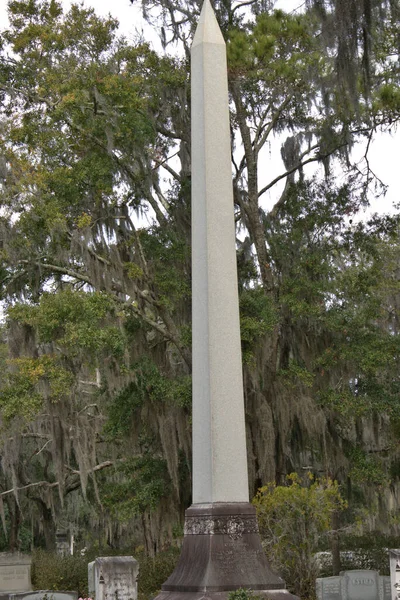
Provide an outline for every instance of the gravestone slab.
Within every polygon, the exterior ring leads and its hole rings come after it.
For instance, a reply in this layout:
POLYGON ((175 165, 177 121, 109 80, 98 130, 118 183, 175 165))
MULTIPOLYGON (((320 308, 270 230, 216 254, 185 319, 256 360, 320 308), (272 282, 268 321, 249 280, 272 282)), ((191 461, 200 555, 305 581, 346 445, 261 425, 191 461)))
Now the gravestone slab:
POLYGON ((88 565, 88 583, 89 591, 94 589, 94 600, 137 600, 137 579, 139 571, 139 566, 137 561, 131 556, 100 557, 88 565))
POLYGON ((14 553, 0 553, 0 592, 23 592, 32 590, 31 579, 31 556, 14 553))
POLYGON ((379 572, 368 570, 353 570, 343 572, 344 580, 344 596, 343 600, 380 600, 379 587, 379 572))
POLYGON ((70 554, 70 545, 69 536, 67 532, 65 531, 59 531, 59 529, 56 533, 56 553, 62 556, 66 556, 70 554))
POLYGON ((341 571, 340 576, 321 578, 316 578, 316 590, 317 600, 397 600, 396 596, 392 596, 391 578, 387 576, 381 576, 375 571, 365 570, 341 571))
POLYGON ((88 596, 93 600, 95 597, 96 592, 95 583, 95 561, 93 561, 88 564, 88 596))
POLYGON ((319 578, 316 580, 317 600, 342 600, 342 595, 341 591, 342 581, 343 578, 339 576, 332 576, 334 577, 319 578))
POLYGON ((390 569, 391 586, 392 594, 392 600, 397 600, 400 596, 400 549, 389 549, 390 569))
POLYGON ((36 590, 36 591, 25 593, 18 593, 9 595, 9 600, 78 600, 78 593, 71 591, 64 591, 42 590, 36 590))
POLYGON ((380 577, 382 584, 381 582, 381 586, 383 594, 383 600, 392 600, 392 595, 391 590, 392 592, 391 584, 391 580, 390 576, 382 576, 380 577))

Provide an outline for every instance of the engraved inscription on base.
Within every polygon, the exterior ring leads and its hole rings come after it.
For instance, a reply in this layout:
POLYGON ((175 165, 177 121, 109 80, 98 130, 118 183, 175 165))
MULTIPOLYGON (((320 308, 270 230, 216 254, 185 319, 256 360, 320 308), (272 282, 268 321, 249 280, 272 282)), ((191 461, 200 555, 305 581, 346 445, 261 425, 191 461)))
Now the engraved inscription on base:
POLYGON ((258 533, 258 523, 255 515, 244 516, 238 515, 221 516, 203 515, 198 515, 194 516, 186 516, 184 531, 185 535, 227 535, 233 540, 241 538, 243 534, 251 534, 258 533))
POLYGON ((235 540, 223 545, 223 549, 216 551, 213 555, 219 570, 219 571, 225 575, 236 575, 238 572, 244 574, 251 572, 254 566, 258 561, 263 553, 262 549, 255 549, 248 544, 235 540))

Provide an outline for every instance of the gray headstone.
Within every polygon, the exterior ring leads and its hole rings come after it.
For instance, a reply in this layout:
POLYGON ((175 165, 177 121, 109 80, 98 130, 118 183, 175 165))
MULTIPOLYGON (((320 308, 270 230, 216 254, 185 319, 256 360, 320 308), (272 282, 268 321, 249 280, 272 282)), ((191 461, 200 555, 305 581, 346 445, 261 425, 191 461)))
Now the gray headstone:
POLYGON ((137 579, 139 571, 139 563, 131 556, 98 557, 94 562, 89 564, 88 568, 89 590, 94 588, 94 600, 137 600, 137 579))
POLYGON ((344 593, 345 595, 343 600, 380 600, 379 587, 379 576, 378 572, 369 570, 353 570, 344 572, 344 593))
POLYGON ((0 592, 23 592, 32 590, 31 579, 31 557, 29 556, 16 553, 12 554, 8 553, 0 553, 0 592))
POLYGON ((96 592, 95 581, 95 561, 91 561, 93 562, 88 563, 88 592, 89 598, 94 599, 95 597, 96 592))
POLYGON ((382 576, 380 577, 381 581, 381 585, 383 593, 383 600, 392 600, 392 595, 391 580, 390 576, 382 576))
POLYGON ((392 600, 397 600, 400 596, 400 549, 389 549, 390 569, 391 586, 392 596, 392 600))
POLYGON ((338 576, 333 577, 319 578, 316 580, 317 584, 317 600, 342 600, 341 587, 342 577, 338 576))
POLYGON ((70 542, 68 533, 65 531, 59 531, 59 529, 56 533, 56 553, 62 556, 66 556, 70 554, 70 542))
POLYGON ((78 600, 78 593, 71 591, 64 591, 42 590, 35 590, 37 591, 26 593, 22 593, 10 594, 9 600, 78 600))

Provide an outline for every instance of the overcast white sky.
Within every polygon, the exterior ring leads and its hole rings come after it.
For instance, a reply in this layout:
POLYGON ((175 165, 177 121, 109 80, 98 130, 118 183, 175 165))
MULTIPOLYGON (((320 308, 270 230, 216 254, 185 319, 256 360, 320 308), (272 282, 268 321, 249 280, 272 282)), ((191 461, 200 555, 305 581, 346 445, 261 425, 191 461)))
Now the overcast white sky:
MULTIPOLYGON (((400 168, 400 134, 393 136, 387 134, 383 136, 378 136, 375 142, 371 145, 370 154, 370 160, 371 168, 382 181, 390 187, 385 197, 374 203, 374 210, 385 212, 391 209, 394 203, 400 202, 399 186, 400 168)), ((131 5, 130 0, 84 0, 85 6, 92 6, 98 14, 105 16, 109 14, 118 19, 120 23, 120 30, 129 38, 142 31, 143 25, 139 8, 131 5)), ((268 161, 264 168, 268 171, 268 179, 280 174, 282 170, 280 159, 279 143, 271 145, 271 152, 265 154, 265 160, 268 161)), ((303 4, 302 0, 278 0, 275 6, 288 10, 292 10, 303 4)), ((7 0, 0 0, 0 30, 7 26, 7 0)), ((72 2, 71 0, 62 0, 63 5, 67 10, 72 2)), ((159 49, 159 41, 153 37, 151 43, 159 49)), ((273 203, 273 197, 264 199, 266 205, 273 203)), ((148 30, 143 33, 148 36, 148 30)))

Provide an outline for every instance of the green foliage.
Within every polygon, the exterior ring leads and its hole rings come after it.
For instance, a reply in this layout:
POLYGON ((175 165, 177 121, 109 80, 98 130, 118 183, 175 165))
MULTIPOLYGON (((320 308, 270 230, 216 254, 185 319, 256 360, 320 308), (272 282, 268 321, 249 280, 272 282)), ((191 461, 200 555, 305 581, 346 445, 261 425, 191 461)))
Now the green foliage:
MULTIPOLYGON (((190 94, 188 61, 158 55, 145 43, 119 38, 116 21, 74 4, 66 13, 58 0, 12 0, 9 4, 10 25, 0 38, 0 195, 0 297, 9 304, 8 349, 0 357, 4 378, 0 384, 1 418, 13 427, 21 448, 1 454, 14 457, 4 474, 4 491, 18 484, 61 481, 50 499, 54 516, 64 512, 58 497, 89 477, 86 506, 99 495, 104 503, 111 537, 123 536, 131 515, 146 515, 142 522, 151 524, 147 549, 162 544, 162 527, 154 527, 160 505, 167 505, 177 523, 189 493, 191 366, 190 281, 190 94), (91 471, 103 463, 114 467, 91 471)), ((377 217, 355 226, 357 212, 384 189, 374 179, 366 161, 355 163, 350 151, 356 141, 367 143, 378 128, 395 125, 399 118, 398 77, 398 21, 387 16, 377 24, 378 2, 372 2, 371 27, 356 2, 324 3, 332 8, 289 13, 267 9, 265 1, 252 3, 250 13, 229 1, 217 3, 217 14, 227 41, 235 167, 233 180, 237 228, 246 234, 238 253, 242 348, 249 406, 271 410, 275 439, 271 437, 270 419, 261 419, 250 429, 257 455, 269 457, 264 473, 285 469, 286 444, 294 445, 294 426, 318 456, 333 455, 340 465, 347 457, 352 463, 351 478, 361 493, 375 483, 380 490, 387 482, 386 468, 397 479, 397 460, 370 460, 364 442, 351 440, 343 423, 373 416, 399 421, 398 267, 399 263, 398 216, 377 217), (259 189, 260 173, 270 174, 266 149, 273 134, 287 134, 282 150, 282 176, 259 189), (347 5, 359 16, 365 45, 362 59, 357 19, 348 19, 347 5), (268 212, 262 198, 267 190, 274 205, 268 212), (302 408, 304 401, 317 414, 314 422, 302 408), (354 61, 370 58, 363 71, 355 69, 354 61), (320 167, 312 179, 306 164, 320 167), (282 194, 277 188, 278 181, 286 183, 282 194)), ((185 39, 198 14, 186 0, 177 0, 172 9, 161 0, 160 19, 173 14, 173 41, 185 39)), ((32 486, 19 500, 40 509, 44 488, 32 486)), ((382 447, 393 447, 397 429, 392 425, 382 447)), ((104 513, 90 505, 95 521, 104 513)), ((292 453, 296 469, 302 452, 292 453)), ((2 443, 12 445, 11 435, 2 443)))
MULTIPOLYGON (((26 521, 22 522, 18 532, 18 538, 16 541, 19 553, 30 553, 32 549, 33 538, 32 531, 32 524, 26 521)), ((6 500, 4 503, 4 512, 5 532, 3 524, 0 528, 0 552, 7 552, 10 550, 9 535, 11 525, 11 521, 9 507, 6 500)))
POLYGON ((342 533, 340 542, 341 546, 347 552, 342 552, 342 570, 359 569, 369 569, 379 571, 381 575, 390 575, 388 548, 394 548, 398 542, 398 538, 395 536, 390 537, 379 531, 372 531, 360 535, 354 534, 342 533))
POLYGON ((290 388, 294 388, 300 384, 308 388, 312 387, 314 382, 314 378, 313 374, 303 367, 291 361, 286 369, 282 369, 278 371, 278 375, 282 378, 286 386, 290 388))
POLYGON ((176 565, 181 552, 180 548, 172 546, 168 549, 158 553, 153 559, 142 554, 135 553, 134 556, 139 561, 140 569, 140 574, 138 582, 138 590, 139 600, 149 600, 155 597, 157 593, 161 590, 161 586, 173 571, 176 565))
POLYGON ((237 590, 229 592, 228 597, 229 600, 250 600, 254 599, 255 600, 260 597, 252 591, 253 590, 240 588, 237 590))
POLYGON ((125 345, 124 333, 114 320, 110 323, 110 318, 116 317, 116 304, 112 297, 101 292, 85 293, 67 289, 57 293, 43 293, 38 305, 17 304, 9 309, 8 316, 20 324, 29 325, 37 331, 39 336, 39 342, 43 343, 58 342, 72 355, 80 354, 95 356, 100 353, 109 354, 119 359, 122 355, 125 345))
POLYGON ((144 356, 132 366, 131 371, 133 375, 133 380, 116 394, 109 406, 108 412, 109 416, 106 429, 111 436, 128 435, 137 422, 138 413, 147 403, 159 405, 168 404, 188 409, 191 407, 191 376, 186 376, 171 378, 162 374, 156 364, 147 356, 144 356))
POLYGON ((358 231, 357 240, 360 250, 348 257, 348 264, 345 269, 340 268, 335 275, 336 292, 332 293, 330 305, 325 315, 325 321, 332 334, 331 339, 314 363, 315 370, 323 377, 334 370, 346 374, 346 379, 334 387, 328 386, 319 390, 318 395, 321 403, 344 415, 367 414, 376 411, 384 411, 397 420, 398 410, 399 379, 394 374, 398 368, 399 337, 395 332, 395 326, 390 315, 392 305, 399 291, 399 284, 396 272, 398 261, 398 240, 391 235, 374 246, 370 235, 367 248, 363 230, 361 226, 358 231))
POLYGON ((392 482, 386 470, 382 461, 379 456, 368 455, 359 447, 354 447, 349 452, 349 457, 351 468, 349 475, 355 484, 365 484, 369 486, 373 485, 382 488, 387 487, 392 482))
POLYGON ((87 556, 81 556, 80 554, 63 556, 57 554, 53 552, 48 552, 38 549, 33 552, 32 559, 32 582, 34 589, 43 590, 72 590, 77 591, 79 597, 88 597, 87 565, 89 561, 87 556))
POLYGON ((278 486, 272 483, 260 488, 253 501, 256 507, 264 548, 272 565, 284 578, 291 589, 302 598, 313 598, 318 570, 314 555, 320 542, 320 538, 330 532, 332 514, 347 507, 341 495, 338 483, 328 478, 315 479, 309 474, 309 483, 303 483, 295 473, 288 477, 288 486, 278 486))
POLYGON ((263 11, 258 14, 254 24, 248 25, 241 24, 239 28, 232 28, 228 33, 227 47, 228 67, 233 77, 246 74, 246 83, 243 90, 248 97, 249 102, 253 103, 260 93, 260 103, 271 103, 276 106, 285 95, 293 94, 293 102, 288 103, 288 110, 295 119, 307 120, 307 111, 304 102, 306 97, 305 92, 312 72, 317 72, 322 69, 323 61, 311 33, 313 25, 308 17, 288 14, 278 10, 271 13, 263 11))
POLYGON ((6 422, 19 416, 28 422, 34 418, 42 408, 44 397, 48 398, 52 402, 57 402, 62 400, 73 382, 73 376, 71 372, 63 367, 61 361, 55 356, 46 355, 37 359, 23 358, 9 360, 8 365, 11 369, 6 373, 0 393, 0 406, 2 414, 6 422), (45 385, 45 391, 41 392, 42 385, 45 385))
POLYGON ((166 460, 160 455, 156 455, 143 443, 143 453, 135 458, 128 459, 116 469, 116 477, 105 485, 102 489, 102 502, 112 515, 120 521, 129 521, 135 516, 139 516, 145 512, 155 510, 158 506, 161 499, 167 497, 171 492, 171 487, 166 460))
MULTIPOLYGON (((379 571, 381 575, 390 575, 388 549, 393 548, 397 545, 398 541, 397 536, 387 536, 380 531, 376 530, 366 533, 354 533, 342 532, 340 536, 340 548, 341 566, 342 570, 363 569, 379 571)), ((321 565, 320 577, 326 577, 332 575, 331 557, 327 553, 324 557, 320 555, 321 565)))
POLYGON ((243 359, 244 363, 252 364, 254 360, 255 352, 258 343, 265 338, 265 335, 271 332, 278 322, 278 314, 275 306, 271 298, 266 295, 261 287, 250 289, 243 289, 239 297, 240 307, 240 327, 243 359))
POLYGON ((181 307, 180 301, 188 301, 191 295, 190 288, 190 283, 184 275, 190 258, 190 251, 186 240, 173 229, 153 228, 146 231, 141 230, 141 239, 144 250, 151 254, 153 267, 155 271, 154 276, 154 284, 159 296, 159 300, 162 305, 172 310, 177 307, 181 307))
MULTIPOLYGON (((84 598, 88 596, 87 564, 99 554, 99 550, 93 548, 83 556, 78 553, 72 556, 61 556, 54 553, 41 550, 34 550, 32 558, 32 581, 34 589, 61 590, 72 590, 77 591, 79 596, 84 598)), ((172 547, 157 554, 155 558, 147 557, 142 550, 126 547, 122 550, 118 548, 102 548, 102 555, 133 555, 139 563, 140 576, 138 582, 139 600, 148 600, 156 595, 161 588, 161 584, 165 581, 174 569, 180 553, 180 548, 172 547)))

